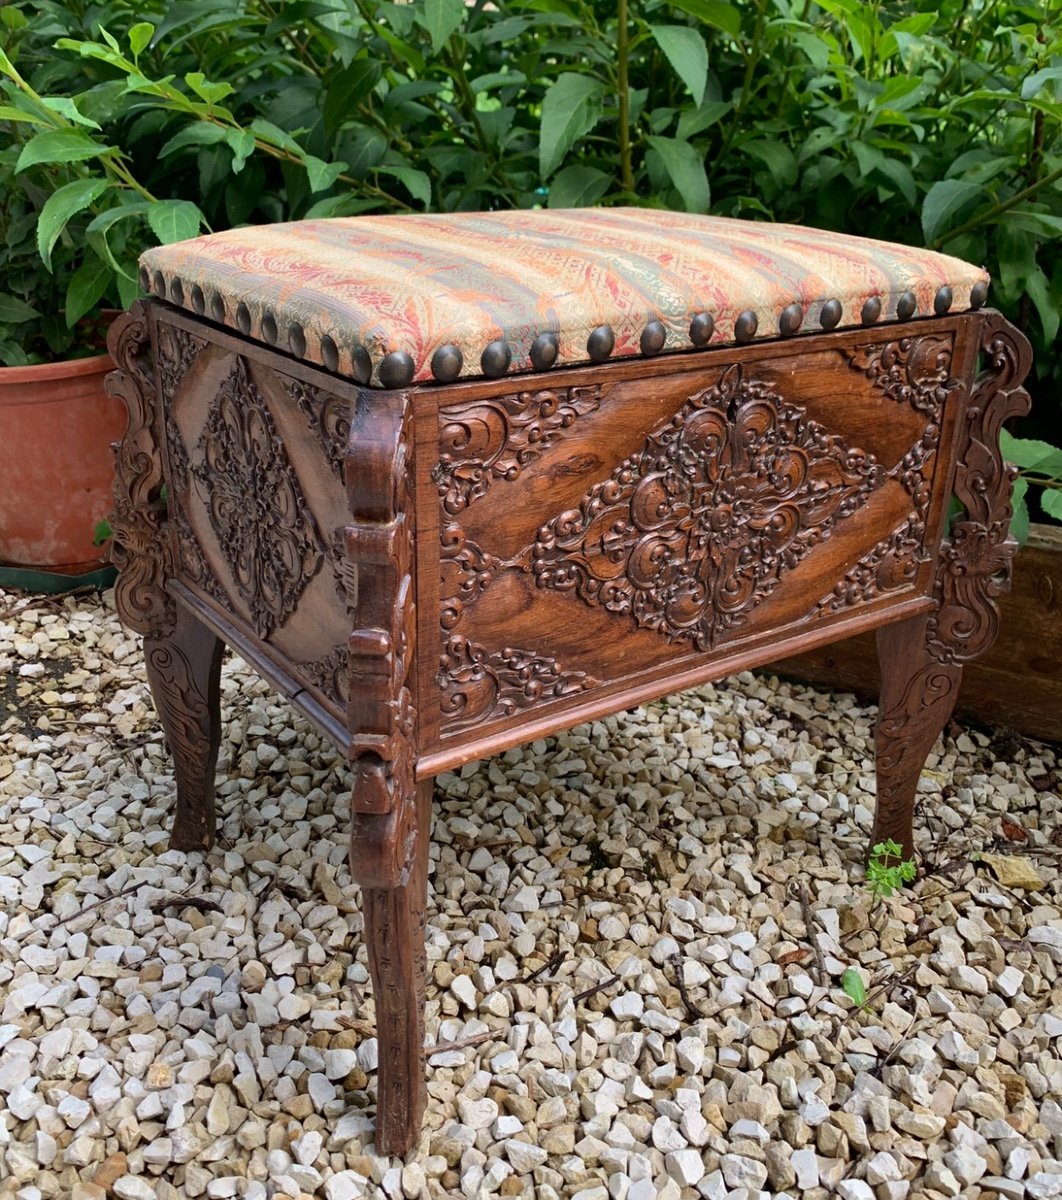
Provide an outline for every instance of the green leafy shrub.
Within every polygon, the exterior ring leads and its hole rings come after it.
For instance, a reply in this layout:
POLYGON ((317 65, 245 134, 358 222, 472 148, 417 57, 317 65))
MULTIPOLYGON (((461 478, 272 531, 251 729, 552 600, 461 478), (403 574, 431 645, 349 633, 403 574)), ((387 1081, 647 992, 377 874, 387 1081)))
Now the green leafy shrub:
POLYGON ((7 54, 0 180, 18 200, 6 223, 6 253, 20 259, 0 298, 2 354, 41 343, 42 329, 18 302, 50 315, 52 350, 62 308, 67 328, 96 303, 125 304, 135 288, 133 264, 144 244, 240 223, 385 210, 637 204, 796 222, 935 247, 986 265, 995 277, 993 299, 1034 339, 1038 420, 1048 431, 1057 421, 1062 365, 1053 350, 1062 312, 1062 31, 1049 5, 994 0, 888 3, 851 0, 615 0, 412 0, 240 0, 220 7, 211 0, 114 0, 100 5, 24 0, 0 8, 7 54), (32 223, 55 273, 52 287, 25 253, 32 223))

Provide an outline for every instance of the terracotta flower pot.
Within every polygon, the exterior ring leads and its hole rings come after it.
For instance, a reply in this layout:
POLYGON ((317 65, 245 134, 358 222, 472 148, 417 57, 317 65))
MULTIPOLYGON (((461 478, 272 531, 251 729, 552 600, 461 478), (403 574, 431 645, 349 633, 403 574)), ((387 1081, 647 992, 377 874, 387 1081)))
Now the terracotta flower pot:
POLYGON ((125 420, 123 404, 106 396, 102 380, 114 363, 105 355, 33 366, 0 368, 0 563, 68 574, 82 574, 101 565, 102 550, 92 544, 97 523, 111 512, 114 458, 110 447, 124 432, 125 420))

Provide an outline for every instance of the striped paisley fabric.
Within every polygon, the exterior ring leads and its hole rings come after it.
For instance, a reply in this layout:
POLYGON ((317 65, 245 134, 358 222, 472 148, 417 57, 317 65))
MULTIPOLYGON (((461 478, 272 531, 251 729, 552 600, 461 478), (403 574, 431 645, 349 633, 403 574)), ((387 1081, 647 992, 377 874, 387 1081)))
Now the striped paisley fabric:
POLYGON ((955 258, 917 248, 801 227, 644 209, 616 208, 352 217, 240 228, 150 250, 141 257, 143 285, 155 294, 310 362, 377 387, 505 374, 606 358, 623 358, 979 308, 987 296, 987 273, 955 258))

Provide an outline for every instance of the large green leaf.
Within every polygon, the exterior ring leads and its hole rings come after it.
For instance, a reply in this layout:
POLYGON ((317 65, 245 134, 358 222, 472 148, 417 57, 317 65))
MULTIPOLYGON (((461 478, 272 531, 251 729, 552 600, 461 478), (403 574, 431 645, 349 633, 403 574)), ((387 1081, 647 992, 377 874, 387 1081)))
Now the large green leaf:
POLYGON ((0 323, 9 324, 16 324, 31 320, 40 315, 38 311, 22 300, 8 293, 0 292, 0 323))
POLYGON ((437 55, 453 33, 457 31, 463 23, 467 12, 464 0, 424 0, 421 18, 430 38, 433 52, 437 55))
POLYGON ((79 129, 47 130, 35 135, 22 149, 16 167, 17 173, 37 164, 56 164, 90 159, 106 153, 113 148, 101 144, 79 129))
POLYGON ((1000 434, 1000 444, 1004 459, 1023 469, 1039 469, 1042 473, 1056 475, 1062 480, 1062 451, 1050 444, 1041 440, 1018 438, 1003 429, 1000 434))
POLYGON ((379 81, 383 72, 383 64, 375 57, 360 57, 327 79, 324 93, 323 114, 325 129, 331 135, 346 122, 357 118, 357 106, 368 96, 379 81))
POLYGON ((163 245, 185 240, 194 237, 198 234, 203 218, 199 209, 194 203, 184 200, 164 200, 151 205, 147 210, 147 218, 149 226, 163 245))
POLYGON ((563 168, 556 176, 549 187, 548 204, 550 208, 573 208, 593 205, 605 195, 612 183, 612 177, 597 168, 581 164, 573 164, 563 168))
POLYGON ((248 130, 230 128, 225 131, 224 139, 230 147, 233 154, 232 171, 235 175, 242 170, 247 160, 254 152, 256 145, 254 134, 248 130))
POLYGON ((1019 477, 1014 484, 1012 496, 1013 514, 1010 522, 1009 533, 1018 541, 1019 545, 1024 545, 1028 539, 1030 519, 1026 494, 1028 490, 1028 480, 1023 477, 1019 477))
POLYGON ((1045 513, 1062 522, 1062 492, 1056 489, 1044 488, 1041 493, 1041 505, 1045 513))
POLYGON ((708 53, 703 37, 696 29, 688 26, 655 25, 650 27, 654 38, 676 73, 690 92, 699 107, 703 101, 708 75, 708 53))
POLYGON ((311 191, 315 193, 325 190, 333 185, 336 181, 348 168, 348 164, 342 161, 338 162, 328 163, 311 155, 306 155, 303 161, 311 191))
POLYGON ((73 327, 82 316, 94 309, 106 291, 112 276, 110 265, 91 251, 71 277, 66 293, 65 312, 68 327, 73 327))
POLYGON ((194 145, 196 146, 214 144, 226 140, 226 132, 223 127, 207 122, 197 122, 182 129, 165 143, 158 152, 159 158, 165 157, 186 146, 194 145))
POLYGON ((68 97, 42 97, 41 101, 45 106, 61 115, 76 124, 98 130, 102 127, 98 123, 82 114, 73 100, 68 97))
POLYGON ((386 166, 379 168, 381 172, 392 176, 399 180, 416 200, 422 204, 425 208, 429 207, 431 200, 431 182, 429 176, 424 172, 408 166, 386 166))
POLYGON ((593 77, 572 72, 560 75, 551 85, 543 98, 539 149, 540 171, 543 180, 547 179, 560 164, 574 144, 596 125, 602 114, 603 84, 593 77))
POLYGON ((710 202, 710 190, 703 155, 690 143, 674 138, 656 136, 647 138, 649 144, 662 161, 673 184, 680 195, 686 211, 701 213, 707 212, 710 202))
POLYGON ((131 50, 135 61, 149 44, 156 28, 148 22, 140 22, 130 28, 128 36, 131 50))
POLYGON ((696 18, 700 21, 721 30, 736 39, 740 34, 740 11, 734 5, 717 0, 672 0, 671 6, 696 18))
POLYGON ((37 242, 39 253, 46 266, 51 270, 51 252, 57 240, 71 218, 89 206, 111 186, 108 180, 100 178, 86 178, 73 181, 56 190, 45 203, 40 214, 37 230, 37 242))
POLYGON ((923 202, 921 218, 924 238, 929 245, 935 243, 957 214, 968 206, 983 193, 983 189, 977 184, 961 179, 938 180, 928 191, 923 202))

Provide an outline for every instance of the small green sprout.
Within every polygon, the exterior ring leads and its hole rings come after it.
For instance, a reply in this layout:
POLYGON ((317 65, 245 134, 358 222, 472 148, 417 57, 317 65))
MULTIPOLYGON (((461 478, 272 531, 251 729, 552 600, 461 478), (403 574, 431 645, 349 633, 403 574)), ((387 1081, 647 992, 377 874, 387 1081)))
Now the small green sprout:
POLYGON ((867 866, 867 886, 877 902, 890 897, 906 883, 914 879, 916 874, 916 867, 914 859, 904 859, 902 846, 890 839, 873 846, 867 866))
POLYGON ((866 988, 860 973, 855 967, 848 967, 842 975, 842 988, 846 995, 861 1009, 865 1006, 867 998, 866 988))

